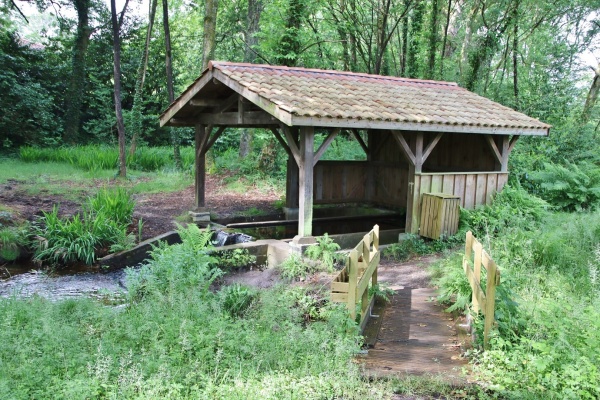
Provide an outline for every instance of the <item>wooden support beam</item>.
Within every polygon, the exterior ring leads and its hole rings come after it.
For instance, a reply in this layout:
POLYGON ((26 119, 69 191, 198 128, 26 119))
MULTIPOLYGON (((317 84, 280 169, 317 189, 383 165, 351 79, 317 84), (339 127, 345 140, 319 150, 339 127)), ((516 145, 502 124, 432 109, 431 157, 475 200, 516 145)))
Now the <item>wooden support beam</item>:
POLYGON ((189 100, 188 104, 193 107, 214 107, 216 104, 214 100, 208 99, 193 99, 189 100))
POLYGON ((230 96, 224 100, 222 101, 215 107, 214 112, 217 113, 222 113, 230 109, 233 105, 237 104, 238 100, 240 96, 236 93, 235 93, 230 96))
MULTIPOLYGON (((280 125, 285 136, 287 140, 288 147, 289 147, 295 160, 296 160, 298 166, 300 167, 301 162, 301 153, 296 142, 293 137, 290 128, 282 124, 280 125)), ((313 134, 314 136, 314 132, 313 130, 313 134)))
POLYGON ((224 127, 219 127, 217 131, 210 138, 205 146, 202 150, 202 154, 205 155, 208 150, 212 147, 218 138, 219 138, 226 128, 224 127))
POLYGON ((415 154, 412 151, 410 147, 404 137, 402 133, 399 131, 392 130, 391 132, 393 137, 398 143, 404 155, 412 166, 414 166, 416 162, 415 154))
POLYGON ((510 152, 510 145, 509 136, 507 135, 503 135, 501 141, 502 145, 501 152, 502 150, 500 163, 501 171, 502 172, 507 172, 508 170, 508 160, 510 152))
POLYGON ((209 125, 205 127, 205 131, 201 137, 200 142, 196 142, 197 150, 197 156, 201 156, 205 154, 208 141, 210 137, 210 133, 212 132, 213 126, 209 125))
MULTIPOLYGON (((286 207, 291 208, 299 208, 299 170, 298 165, 291 151, 288 154, 287 166, 286 183, 286 207)), ((298 128, 291 128, 291 134, 293 143, 296 144, 298 139, 298 128)))
POLYGON ((498 163, 502 163, 502 155, 499 150, 497 146, 495 141, 495 137, 491 135, 485 135, 486 141, 487 142, 495 157, 498 163))
POLYGON ((255 125, 268 126, 270 125, 275 126, 279 123, 274 117, 263 111, 248 111, 240 114, 239 112, 209 113, 200 113, 194 117, 194 122, 203 124, 224 125, 234 127, 241 125, 248 126, 257 126, 255 125))
POLYGON ((349 131, 351 131, 353 135, 360 145, 367 156, 369 155, 369 149, 368 147, 363 140, 359 133, 358 129, 352 129, 349 131))
POLYGON ((244 102, 244 98, 242 96, 238 96, 237 100, 238 106, 238 124, 243 124, 244 120, 245 108, 244 102))
POLYGON ((510 138, 509 147, 509 153, 511 153, 517 141, 520 137, 519 135, 513 135, 511 139, 510 138))
POLYGON ((288 157, 292 158, 293 159, 294 157, 288 145, 283 138, 277 129, 278 128, 273 127, 271 128, 270 128, 277 140, 284 149, 288 155, 288 157))
POLYGON ((422 132, 417 132, 416 137, 416 139, 415 144, 416 142, 414 157, 415 155, 415 173, 421 173, 422 171, 422 167, 424 162, 423 155, 424 133, 422 132))
POLYGON ((300 127, 300 162, 298 163, 299 171, 299 206, 298 235, 301 237, 312 235, 313 201, 313 182, 314 160, 314 127, 300 127))
POLYGON ((340 133, 340 128, 334 128, 329 134, 325 140, 314 155, 313 164, 314 166, 318 162, 324 153, 338 134, 340 133))
POLYGON ((427 159, 435 147, 441 139, 443 135, 443 133, 438 133, 434 139, 429 143, 425 150, 423 154, 423 158, 422 162, 424 163, 427 159))
POLYGON ((207 135, 207 130, 205 126, 201 125, 196 125, 195 130, 195 205, 197 209, 205 206, 205 156, 202 150, 201 144, 204 142, 207 135))

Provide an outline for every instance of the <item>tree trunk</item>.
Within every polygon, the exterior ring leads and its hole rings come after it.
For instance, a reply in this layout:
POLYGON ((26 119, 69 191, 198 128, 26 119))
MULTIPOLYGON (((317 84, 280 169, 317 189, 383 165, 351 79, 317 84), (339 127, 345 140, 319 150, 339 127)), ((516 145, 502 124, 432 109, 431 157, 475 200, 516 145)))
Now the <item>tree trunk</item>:
POLYGON ((131 142, 130 149, 130 155, 135 154, 137 139, 137 135, 141 136, 142 126, 142 104, 143 90, 148 63, 150 42, 157 5, 157 0, 151 0, 149 11, 149 17, 146 37, 144 49, 140 62, 140 67, 139 67, 133 104, 134 126, 134 131, 131 142))
POLYGON ((213 59, 216 45, 216 23, 218 8, 218 0, 206 0, 205 7, 204 29, 204 33, 203 37, 204 41, 203 45, 202 68, 203 72, 208 66, 209 61, 213 59))
POLYGON ((444 33, 440 55, 440 79, 443 79, 444 64, 444 60, 446 52, 446 46, 450 21, 452 6, 452 0, 448 0, 448 7, 446 17, 446 22, 444 28, 444 33))
MULTIPOLYGON (((173 104, 174 100, 173 75, 172 69, 171 44, 168 9, 168 0, 162 0, 163 10, 163 20, 165 39, 165 50, 166 57, 165 62, 166 68, 167 90, 169 104, 173 104)), ((172 128, 169 128, 170 138, 174 151, 174 157, 175 167, 178 171, 182 169, 182 165, 179 144, 179 136, 176 129, 172 128)))
POLYGON ((584 124, 588 122, 591 116, 591 111, 595 105, 599 95, 600 91, 600 62, 598 66, 594 71, 595 74, 589 91, 586 99, 581 117, 581 123, 584 124))
POLYGON ((284 65, 290 67, 296 66, 301 50, 301 43, 299 37, 299 33, 304 16, 305 10, 304 0, 290 0, 290 3, 287 15, 286 26, 285 31, 280 41, 279 48, 278 64, 284 65))
POLYGON ((407 56, 407 75, 411 78, 419 78, 419 66, 417 63, 417 55, 419 48, 423 15, 424 11, 424 0, 417 0, 413 13, 410 30, 410 43, 407 56))
POLYGON ((466 69, 468 62, 468 54, 471 44, 472 36, 475 29, 475 18, 479 11, 479 1, 476 1, 473 6, 467 20, 465 31, 465 36, 462 45, 461 49, 459 65, 459 69, 460 75, 463 81, 465 81, 465 77, 467 73, 466 69))
POLYGON ((257 55, 254 49, 258 43, 258 38, 256 34, 260 29, 260 20, 263 9, 263 5, 262 0, 248 0, 247 28, 246 35, 246 46, 244 54, 244 62, 253 63, 257 61, 258 59, 257 55))
POLYGON ((519 110, 519 100, 518 77, 518 41, 519 23, 518 14, 520 2, 516 0, 514 6, 512 18, 513 26, 513 47, 512 51, 513 73, 513 88, 515 104, 515 109, 519 110))
MULTIPOLYGON (((260 19, 263 8, 262 0, 248 0, 247 30, 246 31, 246 48, 244 54, 244 62, 254 63, 258 58, 253 48, 258 44, 258 39, 256 35, 260 27, 260 19)), ((239 157, 242 159, 247 157, 251 153, 253 138, 253 130, 247 129, 243 129, 241 132, 239 150, 239 157)))
POLYGON ((123 120, 121 100, 121 77, 120 54, 121 50, 120 45, 120 25, 117 20, 115 0, 111 0, 111 17, 113 36, 114 68, 114 96, 118 135, 119 149, 119 176, 126 177, 125 134, 125 129, 123 120))
POLYGON ((431 22, 429 36, 428 63, 428 67, 425 74, 425 79, 434 79, 435 63, 435 59, 436 51, 438 40, 438 24, 439 4, 439 0, 432 0, 432 9, 431 22))
POLYGON ((403 20, 402 31, 402 45, 401 66, 401 70, 400 74, 403 78, 407 76, 407 64, 408 46, 409 24, 409 17, 407 12, 403 20))
POLYGON ((78 19, 77 26, 77 31, 73 49, 72 68, 66 93, 66 104, 65 129, 63 138, 66 143, 73 144, 78 140, 81 115, 86 76, 86 55, 89 44, 89 40, 93 29, 88 25, 89 21, 89 14, 90 0, 73 0, 73 4, 76 10, 78 19))

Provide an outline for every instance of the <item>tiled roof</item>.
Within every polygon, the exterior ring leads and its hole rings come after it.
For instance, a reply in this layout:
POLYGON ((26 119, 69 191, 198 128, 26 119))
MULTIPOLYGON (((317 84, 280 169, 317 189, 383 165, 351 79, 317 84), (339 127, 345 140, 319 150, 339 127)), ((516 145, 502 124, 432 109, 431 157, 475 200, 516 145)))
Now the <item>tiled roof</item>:
POLYGON ((515 130, 540 131, 536 134, 546 134, 551 126, 460 87, 455 83, 421 80, 347 72, 288 67, 212 61, 208 68, 219 81, 227 80, 226 84, 277 117, 281 115, 289 115, 291 123, 302 120, 304 126, 309 118, 316 119, 315 127, 325 120, 341 120, 386 122, 390 125, 398 125, 398 130, 404 125, 416 126, 418 130, 424 125, 438 130, 446 126, 451 132, 461 127, 477 132, 478 128, 487 131, 496 128, 505 131, 515 130))

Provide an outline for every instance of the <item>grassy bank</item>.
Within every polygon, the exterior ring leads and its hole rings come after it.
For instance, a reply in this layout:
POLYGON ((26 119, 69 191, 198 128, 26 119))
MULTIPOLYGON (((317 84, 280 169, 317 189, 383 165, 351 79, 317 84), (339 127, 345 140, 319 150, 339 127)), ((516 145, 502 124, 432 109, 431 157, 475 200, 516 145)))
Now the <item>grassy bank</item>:
MULTIPOLYGON (((489 351, 473 354, 473 368, 479 381, 495 394, 508 398, 551 398, 560 399, 599 398, 600 391, 600 213, 594 212, 569 214, 544 210, 543 203, 518 190, 510 189, 501 195, 495 205, 466 215, 466 220, 502 270, 502 282, 498 289, 496 314, 497 324, 489 351)), ((455 296, 459 300, 470 300, 470 291, 462 270, 460 254, 449 258, 434 268, 434 273, 446 299, 455 296)))

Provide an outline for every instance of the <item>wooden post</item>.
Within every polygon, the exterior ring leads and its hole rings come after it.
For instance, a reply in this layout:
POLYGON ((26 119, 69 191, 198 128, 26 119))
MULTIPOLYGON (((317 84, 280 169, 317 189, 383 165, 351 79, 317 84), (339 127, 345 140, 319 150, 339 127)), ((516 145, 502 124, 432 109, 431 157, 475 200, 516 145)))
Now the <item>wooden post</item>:
POLYGON ((207 134, 205 125, 196 125, 195 128, 195 205, 197 209, 205 207, 205 154, 202 150, 202 145, 204 142, 207 134))
POLYGON ((497 273, 497 267, 494 261, 483 251, 483 262, 487 272, 486 295, 486 299, 484 313, 485 318, 484 323, 484 348, 487 349, 489 342, 489 334, 495 320, 495 296, 497 280, 498 280, 497 273))
POLYGON ((300 127, 300 156, 299 175, 299 208, 298 235, 301 237, 312 235, 313 201, 313 181, 314 159, 314 127, 300 127))
POLYGON ((509 148, 510 144, 508 135, 503 135, 502 138, 501 156, 500 171, 503 172, 507 172, 508 170, 508 160, 510 152, 509 148))
MULTIPOLYGON (((481 273, 482 257, 482 253, 483 249, 481 244, 477 241, 473 246, 474 254, 474 275, 475 283, 480 290, 481 288, 481 273)), ((480 311, 480 306, 475 288, 471 291, 473 292, 472 298, 473 310, 476 315, 480 311)))
POLYGON ((299 171, 298 166, 293 156, 288 156, 287 164, 286 181, 286 207, 291 208, 299 208, 299 171))
POLYGON ((351 319, 354 320, 356 316, 356 302, 357 290, 358 268, 358 253, 356 249, 352 249, 347 260, 347 269, 349 277, 348 300, 347 306, 351 316, 351 319))

